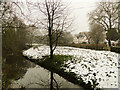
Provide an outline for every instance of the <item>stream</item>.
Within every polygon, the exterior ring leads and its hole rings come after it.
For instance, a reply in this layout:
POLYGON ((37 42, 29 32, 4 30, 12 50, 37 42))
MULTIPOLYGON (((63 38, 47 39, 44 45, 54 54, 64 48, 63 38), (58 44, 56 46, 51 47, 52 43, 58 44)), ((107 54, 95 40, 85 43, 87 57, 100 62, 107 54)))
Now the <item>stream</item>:
MULTIPOLYGON (((3 78, 4 82, 8 82, 9 81, 11 82, 10 85, 7 86, 10 88, 49 88, 50 86, 50 71, 47 70, 42 67, 35 64, 26 59, 20 55, 17 56, 13 55, 11 56, 10 56, 5 59, 4 59, 6 67, 4 68, 3 69, 4 76, 3 78)), ((75 88, 79 88, 79 90, 84 90, 79 86, 74 84, 68 81, 57 74, 54 73, 54 77, 58 84, 58 87, 61 88, 68 88, 67 90, 69 90, 69 88, 75 88)), ((54 83, 54 88, 56 85, 56 83, 54 83)))

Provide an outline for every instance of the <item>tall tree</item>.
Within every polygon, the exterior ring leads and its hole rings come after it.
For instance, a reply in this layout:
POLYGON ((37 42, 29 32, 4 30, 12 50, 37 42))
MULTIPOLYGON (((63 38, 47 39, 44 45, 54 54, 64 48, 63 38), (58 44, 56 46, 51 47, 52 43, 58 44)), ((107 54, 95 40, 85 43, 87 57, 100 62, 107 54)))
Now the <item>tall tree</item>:
MULTIPOLYGON (((43 2, 37 3, 33 3, 35 4, 28 2, 30 3, 27 3, 32 5, 36 7, 37 9, 38 7, 38 10, 41 16, 40 17, 42 16, 43 17, 39 19, 41 20, 38 20, 37 24, 39 23, 41 25, 42 29, 47 30, 48 32, 49 41, 50 53, 50 60, 54 59, 53 58, 53 56, 54 50, 55 50, 58 43, 58 40, 61 35, 71 24, 71 19, 68 19, 67 6, 64 5, 61 0, 43 0, 43 2)), ((50 89, 53 90, 53 72, 51 72, 51 80, 50 89)), ((27 5, 29 6, 31 5, 27 5)))
MULTIPOLYGON (((112 28, 118 28, 118 3, 114 2, 99 2, 96 9, 89 14, 89 18, 90 22, 95 22, 101 24, 106 32, 110 31, 112 28)), ((111 39, 109 39, 108 42, 109 46, 111 46, 111 39)))
POLYGON ((2 44, 3 56, 7 54, 12 54, 10 53, 17 54, 18 50, 20 52, 19 50, 22 50, 25 46, 26 40, 25 35, 26 37, 26 29, 25 31, 26 26, 22 20, 16 16, 16 15, 13 8, 14 7, 13 3, 15 2, 1 2, 1 6, 0 4, 1 9, 1 13, 0 17, 2 22, 2 42, 3 40, 2 44))

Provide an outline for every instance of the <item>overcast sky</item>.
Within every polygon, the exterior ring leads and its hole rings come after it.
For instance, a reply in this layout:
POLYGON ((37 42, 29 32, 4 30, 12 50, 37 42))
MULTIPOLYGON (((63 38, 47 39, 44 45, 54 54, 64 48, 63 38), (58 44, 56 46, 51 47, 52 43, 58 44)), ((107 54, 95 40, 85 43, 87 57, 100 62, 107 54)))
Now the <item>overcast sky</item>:
MULTIPOLYGON (((96 2, 99 2, 101 0, 61 0, 64 2, 68 4, 70 8, 71 15, 74 21, 73 23, 72 30, 73 28, 72 33, 74 34, 78 34, 76 33, 82 32, 89 31, 89 29, 88 16, 87 16, 89 12, 96 8, 96 2)), ((26 1, 31 1, 35 2, 38 0, 28 0, 26 1)), ((16 1, 21 1, 25 2, 25 0, 18 0, 16 1)), ((34 15, 37 16, 37 15, 38 14, 34 15)))
MULTIPOLYGON (((69 2, 70 2, 70 5, 73 9, 73 14, 72 12, 74 19, 75 17, 74 26, 73 24, 74 28, 74 29, 73 33, 76 34, 80 32, 84 32, 89 31, 89 29, 88 16, 87 16, 89 12, 93 10, 97 7, 96 4, 98 2, 105 1, 103 0, 64 0, 62 1, 69 2)), ((108 1, 115 2, 120 0, 106 0, 108 1)))
MULTIPOLYGON (((74 20, 73 26, 73 30, 72 33, 75 34, 79 33, 80 32, 84 32, 89 31, 89 29, 88 16, 87 16, 89 12, 95 9, 96 7, 96 2, 100 2, 102 0, 62 0, 63 2, 68 3, 69 3, 70 11, 72 16, 74 20)), ((35 0, 29 0, 32 1, 37 1, 35 0)), ((26 0, 22 0, 20 1, 24 1, 26 0)))
POLYGON ((96 8, 96 1, 99 1, 97 0, 70 0, 71 2, 71 7, 73 8, 73 12, 71 13, 74 15, 72 15, 75 20, 73 26, 74 26, 73 30, 74 29, 73 33, 75 34, 81 32, 89 31, 88 15, 88 13, 96 8))

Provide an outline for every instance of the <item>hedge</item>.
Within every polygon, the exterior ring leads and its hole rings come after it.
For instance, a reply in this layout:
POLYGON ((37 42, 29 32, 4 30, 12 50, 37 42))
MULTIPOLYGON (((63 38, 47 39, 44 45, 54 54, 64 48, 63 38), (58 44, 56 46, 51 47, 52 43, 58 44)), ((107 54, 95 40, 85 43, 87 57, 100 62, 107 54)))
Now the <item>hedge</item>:
POLYGON ((98 45, 94 44, 72 44, 68 46, 81 48, 90 49, 103 50, 105 50, 106 45, 104 44, 96 44, 98 45))
POLYGON ((114 52, 120 53, 120 47, 111 47, 111 51, 114 52))

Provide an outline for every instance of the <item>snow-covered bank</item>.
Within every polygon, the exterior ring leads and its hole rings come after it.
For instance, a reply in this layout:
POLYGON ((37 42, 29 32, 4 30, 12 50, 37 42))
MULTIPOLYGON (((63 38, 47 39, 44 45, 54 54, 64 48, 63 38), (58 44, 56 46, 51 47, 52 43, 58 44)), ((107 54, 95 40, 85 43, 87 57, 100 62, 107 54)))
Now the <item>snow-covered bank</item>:
MULTIPOLYGON (((98 83, 99 83, 98 87, 107 88, 118 88, 118 57, 120 54, 114 53, 115 52, 105 51, 97 51, 88 49, 84 49, 69 47, 57 47, 54 53, 55 54, 66 55, 70 55, 74 57, 73 59, 63 63, 65 64, 60 68, 64 68, 66 72, 74 72, 78 77, 82 77, 83 80, 87 83, 89 80, 92 84, 92 80, 90 79, 94 79, 96 78, 98 83), (66 66, 67 64, 67 67, 64 67, 64 65, 66 66)), ((35 48, 31 48, 23 52, 23 55, 29 57, 27 58, 35 59, 39 59, 43 57, 41 56, 49 55, 49 47, 47 46, 42 46, 35 48)))

